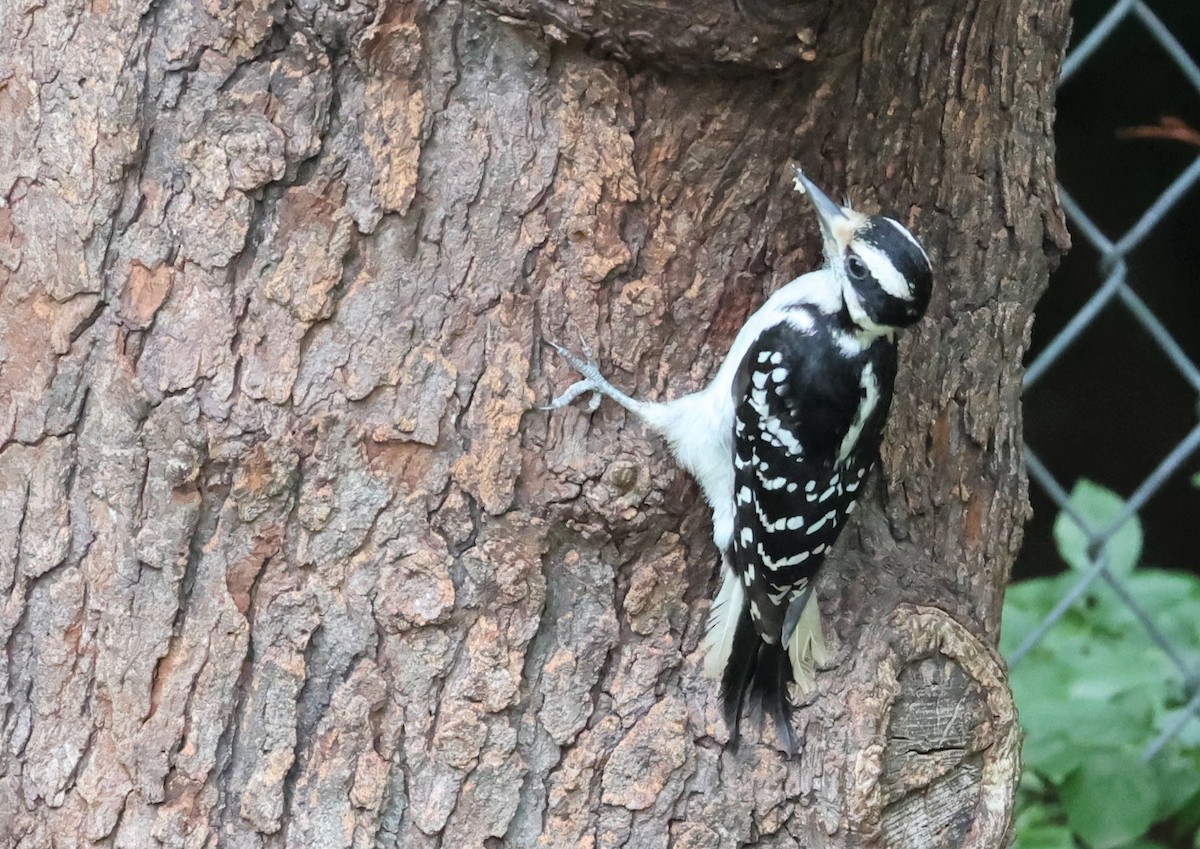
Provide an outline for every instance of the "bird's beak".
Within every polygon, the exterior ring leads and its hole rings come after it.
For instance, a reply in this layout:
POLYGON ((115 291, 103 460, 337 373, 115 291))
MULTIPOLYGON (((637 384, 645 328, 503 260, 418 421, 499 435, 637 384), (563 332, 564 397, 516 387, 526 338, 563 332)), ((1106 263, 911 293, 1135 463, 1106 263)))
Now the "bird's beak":
POLYGON ((795 189, 808 196, 817 214, 825 244, 825 256, 829 260, 839 256, 852 235, 854 224, 844 210, 833 201, 804 174, 799 167, 792 164, 795 189))

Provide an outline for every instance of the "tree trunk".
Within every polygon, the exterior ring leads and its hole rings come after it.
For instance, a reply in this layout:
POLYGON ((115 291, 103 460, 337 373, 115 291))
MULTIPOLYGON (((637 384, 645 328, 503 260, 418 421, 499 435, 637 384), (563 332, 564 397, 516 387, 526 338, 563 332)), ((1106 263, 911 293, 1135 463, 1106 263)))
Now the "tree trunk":
POLYGON ((1002 847, 1009 829, 1018 753, 1014 712, 996 650, 1001 601, 1026 509, 1018 394, 1032 310, 1065 235, 1053 188, 1053 86, 1067 32, 1066 3, 1031 0, 690 3, 683 0, 481 0, 427 4, 365 0, 6 0, 0 13, 0 645, 0 846, 225 847, 1002 847), (792 157, 832 193, 909 222, 935 258, 936 289, 928 318, 906 338, 883 466, 818 583, 835 660, 800 713, 801 756, 786 761, 768 724, 733 754, 697 649, 716 578, 707 507, 659 441, 614 405, 544 414, 533 408, 574 379, 542 341, 587 342, 619 387, 657 399, 695 390, 713 373, 742 320, 776 286, 820 262, 814 219, 784 170, 792 157))

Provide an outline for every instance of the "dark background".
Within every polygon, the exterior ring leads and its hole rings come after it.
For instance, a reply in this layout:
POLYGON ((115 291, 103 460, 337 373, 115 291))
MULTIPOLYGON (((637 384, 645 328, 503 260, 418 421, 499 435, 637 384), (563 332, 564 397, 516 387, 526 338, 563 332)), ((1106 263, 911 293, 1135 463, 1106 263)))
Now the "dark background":
MULTIPOLYGON (((1127 498, 1197 422, 1199 398, 1125 306, 1115 299, 1025 395, 1025 439, 1068 492, 1079 477, 1091 478, 1127 498)), ((1059 91, 1057 125, 1059 178, 1077 202, 1110 239, 1117 240, 1200 153, 1200 149, 1177 141, 1118 138, 1119 128, 1156 124, 1162 116, 1174 116, 1200 131, 1200 95, 1142 24, 1131 15, 1059 91)), ((1127 259, 1130 283, 1193 361, 1200 361, 1200 188, 1194 187, 1127 259)), ((1141 512, 1145 534, 1144 565, 1200 572, 1200 492, 1189 481, 1200 466, 1200 455, 1193 455, 1141 512)), ((1097 254, 1073 226, 1073 245, 1038 306, 1028 365, 1104 281, 1097 254)), ((1036 482, 1030 484, 1034 518, 1027 526, 1025 546, 1015 566, 1014 580, 1058 571, 1063 567, 1051 536, 1057 508, 1036 482)), ((1194 58, 1200 55, 1200 3, 1195 0, 1159 0, 1148 4, 1194 58)), ((1079 0, 1073 7, 1075 45, 1112 6, 1111 0, 1079 0)))

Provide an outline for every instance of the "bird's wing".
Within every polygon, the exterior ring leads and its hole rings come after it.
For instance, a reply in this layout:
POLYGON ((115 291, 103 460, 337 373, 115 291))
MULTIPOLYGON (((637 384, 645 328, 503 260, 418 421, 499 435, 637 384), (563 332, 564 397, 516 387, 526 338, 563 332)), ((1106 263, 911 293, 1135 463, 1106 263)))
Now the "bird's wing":
POLYGON ((846 434, 851 431, 859 401, 855 366, 828 349, 831 343, 820 335, 801 331, 784 322, 761 335, 747 352, 734 384, 735 420, 735 523, 731 563, 745 585, 751 616, 759 633, 769 640, 779 641, 790 600, 806 590, 838 532, 858 488, 857 469, 849 468, 839 455, 846 434))

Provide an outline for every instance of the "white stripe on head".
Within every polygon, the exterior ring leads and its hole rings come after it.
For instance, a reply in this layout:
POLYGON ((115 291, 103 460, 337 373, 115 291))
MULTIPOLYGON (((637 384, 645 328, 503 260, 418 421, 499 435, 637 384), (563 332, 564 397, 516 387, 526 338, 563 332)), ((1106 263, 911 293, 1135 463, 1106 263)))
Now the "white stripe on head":
POLYGON ((911 284, 895 266, 890 258, 882 251, 870 244, 859 242, 855 247, 855 251, 867 267, 868 271, 886 293, 892 297, 904 300, 910 300, 913 295, 911 284))
POLYGON ((926 263, 931 265, 928 255, 923 247, 920 243, 910 231, 896 220, 884 217, 884 220, 891 224, 901 233, 914 245, 920 250, 926 261, 926 263))

